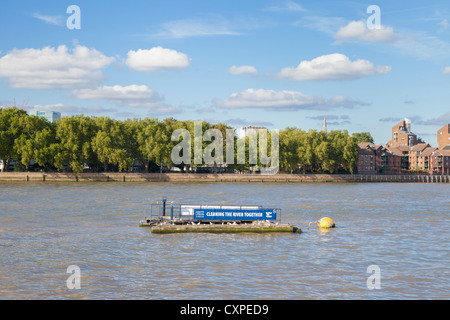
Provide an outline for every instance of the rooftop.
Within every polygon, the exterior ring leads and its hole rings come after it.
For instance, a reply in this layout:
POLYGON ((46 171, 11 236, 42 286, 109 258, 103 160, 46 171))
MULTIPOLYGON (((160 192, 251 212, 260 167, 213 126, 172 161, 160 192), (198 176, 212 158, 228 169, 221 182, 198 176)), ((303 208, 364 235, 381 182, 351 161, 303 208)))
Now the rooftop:
POLYGON ((445 150, 440 150, 438 149, 437 151, 444 156, 450 156, 450 150, 444 149, 445 150))
POLYGON ((438 150, 438 148, 430 147, 429 147, 422 151, 423 152, 419 155, 422 156, 427 157, 431 155, 437 150, 438 150))
POLYGON ((361 149, 366 149, 370 148, 371 149, 375 149, 375 150, 384 147, 381 145, 376 145, 372 143, 368 142, 362 142, 358 144, 358 147, 361 149))
POLYGON ((403 151, 399 149, 401 148, 399 147, 392 147, 394 148, 390 147, 392 148, 388 148, 386 149, 394 155, 399 156, 403 156, 403 151))
POLYGON ((411 151, 418 151, 423 152, 426 148, 430 147, 430 145, 426 143, 419 143, 411 147, 411 151))

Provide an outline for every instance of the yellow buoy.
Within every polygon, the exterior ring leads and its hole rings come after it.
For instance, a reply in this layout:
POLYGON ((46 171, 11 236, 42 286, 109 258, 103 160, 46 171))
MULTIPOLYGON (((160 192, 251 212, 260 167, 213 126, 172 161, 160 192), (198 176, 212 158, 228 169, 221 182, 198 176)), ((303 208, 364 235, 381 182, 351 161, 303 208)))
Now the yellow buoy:
POLYGON ((334 228, 335 226, 335 224, 331 218, 325 217, 318 221, 318 224, 319 228, 334 228))

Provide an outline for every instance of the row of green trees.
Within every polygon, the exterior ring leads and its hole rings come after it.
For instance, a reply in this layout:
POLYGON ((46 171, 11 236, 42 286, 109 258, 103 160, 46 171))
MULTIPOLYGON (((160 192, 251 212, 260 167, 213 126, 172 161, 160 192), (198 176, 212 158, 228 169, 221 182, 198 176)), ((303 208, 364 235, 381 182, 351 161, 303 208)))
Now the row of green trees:
MULTIPOLYGON (((160 120, 154 118, 136 119, 121 121, 105 117, 89 117, 81 115, 64 117, 53 123, 41 117, 31 116, 24 111, 16 108, 0 108, 0 158, 4 164, 2 171, 8 170, 9 163, 14 159, 17 167, 27 172, 32 161, 40 168, 47 171, 58 170, 66 170, 76 172, 82 172, 88 167, 95 171, 129 171, 137 162, 145 172, 161 171, 166 167, 174 166, 171 157, 172 150, 180 142, 171 140, 172 133, 177 129, 187 129, 194 138, 194 121, 179 121, 172 118, 160 120)), ((350 136, 347 131, 333 131, 326 133, 311 130, 307 132, 300 129, 289 127, 279 132, 279 156, 281 169, 290 172, 352 172, 357 158, 358 135, 350 136)), ((227 134, 226 130, 231 128, 223 124, 211 124, 202 122, 202 133, 211 128, 220 130, 223 136, 224 154, 227 134)), ((252 166, 248 161, 248 140, 246 146, 246 164, 227 165, 227 170, 247 170, 252 166)), ((192 159, 191 164, 178 166, 183 169, 190 166, 197 167, 192 159)), ((203 141, 202 146, 204 151, 210 142, 203 141)))
POLYGON ((327 172, 331 173, 342 172, 353 172, 358 155, 357 144, 357 139, 349 135, 347 131, 332 131, 328 133, 320 132, 313 130, 306 132, 300 129, 289 127, 280 132, 280 165, 287 171, 294 172, 300 169, 303 173, 312 172, 327 172))

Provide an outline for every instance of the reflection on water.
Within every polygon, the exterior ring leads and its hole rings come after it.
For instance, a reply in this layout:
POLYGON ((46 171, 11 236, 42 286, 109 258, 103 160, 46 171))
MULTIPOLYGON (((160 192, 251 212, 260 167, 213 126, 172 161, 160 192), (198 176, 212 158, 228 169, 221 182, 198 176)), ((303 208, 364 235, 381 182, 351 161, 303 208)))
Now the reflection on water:
POLYGON ((450 201, 448 185, 432 184, 250 184, 163 184, 151 183, 119 184, 112 183, 32 184, 0 184, 0 298, 5 299, 449 299, 449 253, 450 201), (253 204, 282 208, 282 220, 301 227, 303 234, 195 234, 153 235, 148 228, 139 228, 138 223, 148 212, 148 203, 160 200, 163 195, 178 203, 195 204, 253 204), (69 290, 66 285, 67 269, 72 264, 81 268, 81 290, 69 290), (369 265, 379 265, 381 272, 381 290, 369 290, 366 284, 369 265), (336 222, 336 229, 318 229, 314 222, 327 215, 336 222))

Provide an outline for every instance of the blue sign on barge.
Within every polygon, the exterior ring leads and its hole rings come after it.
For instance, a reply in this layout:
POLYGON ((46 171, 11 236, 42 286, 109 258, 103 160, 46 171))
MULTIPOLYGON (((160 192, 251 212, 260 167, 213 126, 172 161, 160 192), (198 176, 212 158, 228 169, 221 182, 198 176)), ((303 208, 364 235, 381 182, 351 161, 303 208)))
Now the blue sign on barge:
POLYGON ((162 201, 150 205, 150 209, 149 216, 139 223, 141 227, 151 227, 153 233, 206 232, 214 233, 247 232, 301 232, 301 230, 288 224, 281 224, 281 209, 277 208, 265 208, 261 206, 253 205, 181 205, 183 204, 176 205, 172 202, 168 202, 165 196, 162 201))

